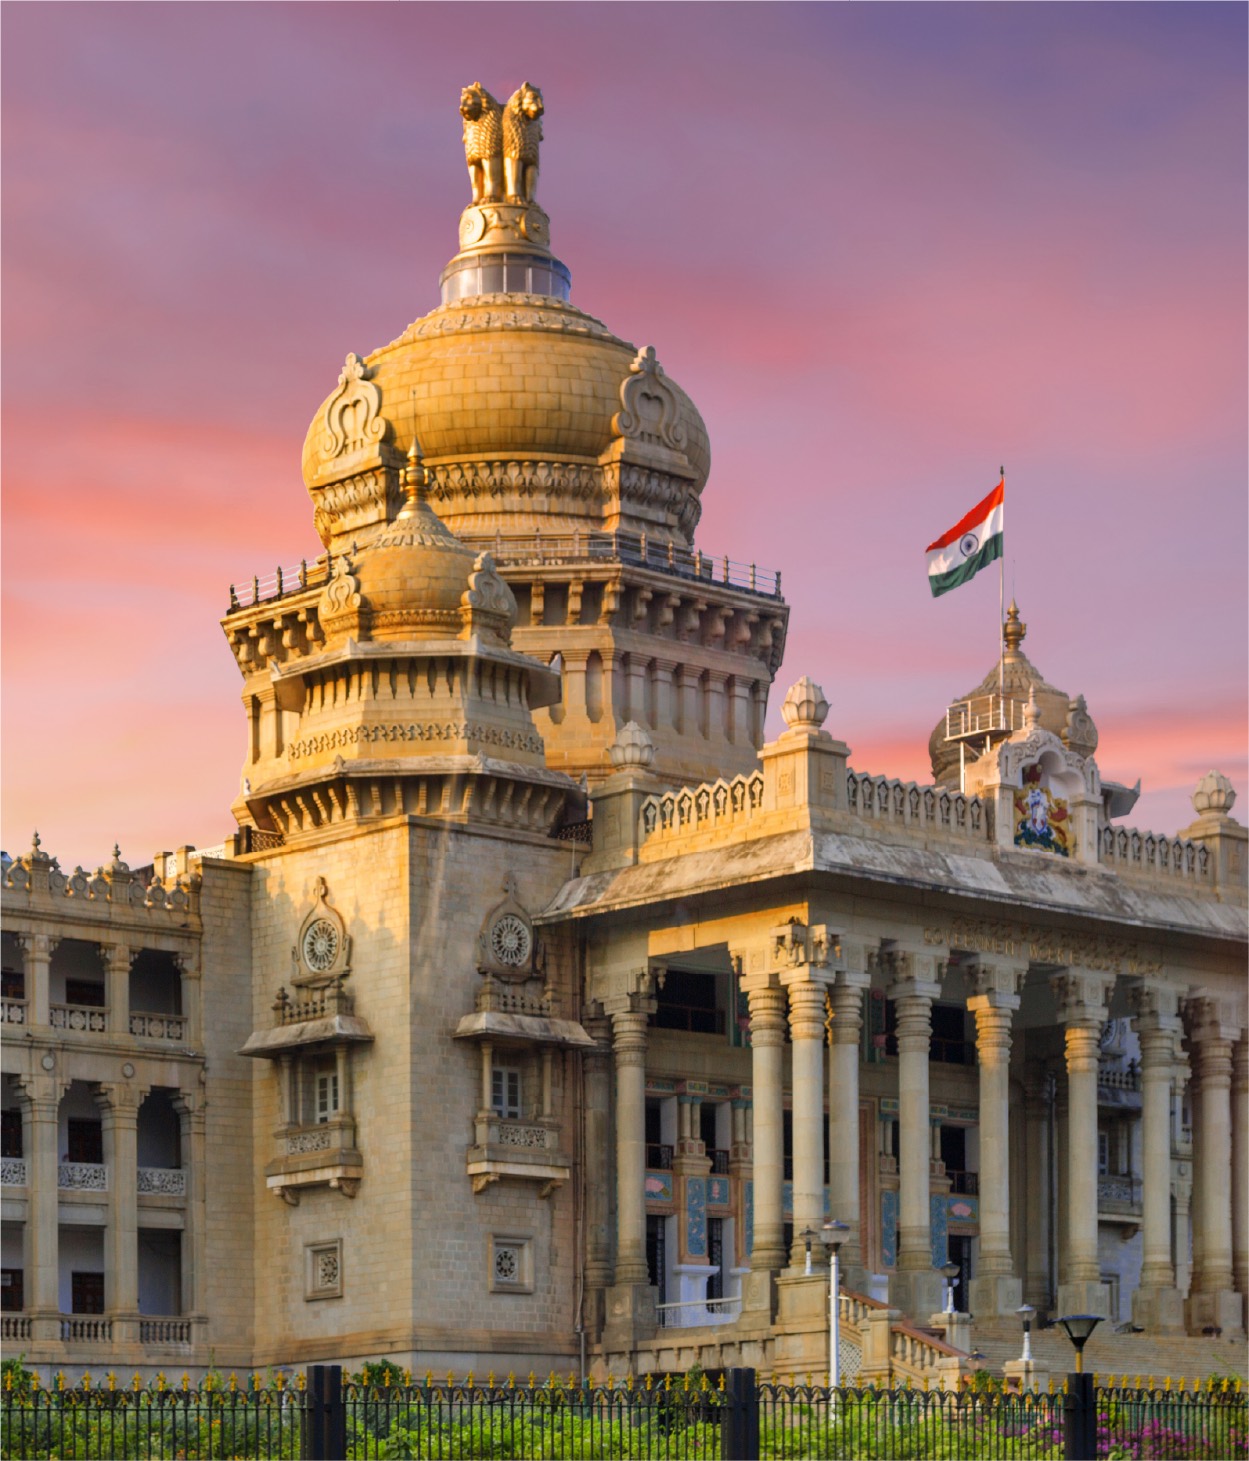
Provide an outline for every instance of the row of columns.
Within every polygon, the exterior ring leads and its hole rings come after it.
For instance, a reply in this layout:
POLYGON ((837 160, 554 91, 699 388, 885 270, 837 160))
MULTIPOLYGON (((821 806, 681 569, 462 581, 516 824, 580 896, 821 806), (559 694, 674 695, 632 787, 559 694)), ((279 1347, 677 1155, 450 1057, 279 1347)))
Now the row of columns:
MULTIPOLYGON (((31 1315, 36 1339, 59 1339, 60 1295, 59 1272, 59 1112, 61 1088, 51 1077, 22 1078, 23 1141, 27 1164, 27 1210, 23 1241, 23 1260, 27 1313, 31 1315)), ((101 1112, 104 1162, 108 1169, 108 1220, 105 1236, 105 1315, 123 1321, 138 1318, 138 1112, 145 1092, 131 1083, 97 1084, 95 1098, 101 1112)), ((206 1161, 204 1108, 191 1092, 179 1092, 172 1098, 180 1119, 186 1199, 181 1261, 182 1313, 189 1315, 201 1312, 206 1259, 206 1161)))
MULTIPOLYGON (((932 1004, 940 995, 943 960, 938 954, 842 947, 842 968, 828 968, 813 957, 818 930, 777 930, 790 967, 741 976, 751 1012, 754 1208, 751 1269, 769 1271, 803 1261, 801 1239, 786 1253, 783 1240, 783 1085, 785 1032, 790 1036, 794 1233, 824 1223, 823 1158, 825 999, 832 1007, 828 1084, 831 1210, 850 1229, 841 1255, 848 1285, 863 1281, 860 1203, 859 1076, 862 999, 874 966, 882 968, 897 1011, 900 1201, 897 1260, 890 1301, 916 1315, 941 1308, 942 1277, 932 1269, 929 1066, 932 1004)), ((1249 1061, 1241 1031, 1214 1000, 1190 999, 1186 1008, 1194 1093, 1194 1270, 1187 1315, 1177 1287, 1171 1235, 1171 1091, 1181 1026, 1176 989, 1144 979, 1132 990, 1142 1071, 1143 1260, 1133 1319, 1151 1330, 1242 1327, 1247 1262, 1245 1145, 1249 1135, 1249 1061)), ((1050 977, 1064 1042, 1066 1113, 1061 1161, 1062 1235, 1058 1312, 1106 1312, 1098 1245, 1098 1060, 1113 974, 1072 968, 1050 977)), ((973 989, 967 1003, 976 1023, 980 1117, 979 1264, 970 1286, 970 1305, 977 1314, 1013 1315, 1024 1296, 1011 1247, 1009 1082, 1013 1024, 1028 965, 980 956, 961 966, 973 989)), ((610 1017, 616 1076, 617 1246, 616 1284, 646 1283, 644 1167, 646 1023, 654 1001, 637 993, 610 1017)), ((590 1282, 610 1283, 609 1218, 591 1204, 590 1282)), ((1029 1119, 1026 1159, 1034 1172, 1047 1166, 1044 1128, 1029 1119)), ((603 1058, 586 1079, 607 1082, 603 1058)))

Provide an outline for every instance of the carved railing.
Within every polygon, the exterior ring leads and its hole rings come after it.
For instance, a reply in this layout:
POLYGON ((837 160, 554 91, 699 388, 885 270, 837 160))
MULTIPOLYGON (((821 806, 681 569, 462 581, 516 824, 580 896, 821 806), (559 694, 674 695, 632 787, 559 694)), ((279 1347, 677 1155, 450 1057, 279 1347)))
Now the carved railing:
POLYGON ((61 1162, 58 1168, 58 1186, 61 1190, 76 1191, 108 1191, 108 1168, 106 1164, 77 1162, 61 1162))
POLYGON ((896 1373, 906 1378, 921 1380, 933 1373, 939 1361, 953 1357, 963 1359, 968 1358, 964 1353, 905 1322, 896 1322, 891 1327, 891 1366, 896 1373))
POLYGON ((279 1026, 303 1023, 330 1017, 337 1014, 350 1015, 354 1012, 354 999, 344 991, 340 979, 322 989, 313 991, 298 991, 294 997, 288 994, 284 987, 280 988, 272 1008, 279 1026))
POLYGON ((140 1342, 144 1344, 161 1345, 177 1344, 182 1345, 191 1343, 193 1335, 193 1325, 191 1320, 175 1318, 145 1318, 139 1320, 140 1342))
POLYGON ((145 1038, 167 1040, 180 1042, 185 1040, 187 1023, 185 1016, 145 1012, 133 1012, 130 1016, 129 1025, 131 1035, 145 1038))
POLYGON ((139 1194, 170 1196, 186 1196, 186 1172, 182 1169, 174 1169, 139 1167, 137 1174, 137 1190, 139 1194))
POLYGON ((1140 1068, 1136 1061, 1129 1061, 1122 1065, 1118 1057, 1099 1058, 1097 1084, 1101 1088, 1134 1092, 1140 1092, 1142 1088, 1140 1068))
MULTIPOLYGON (((781 595, 781 572, 678 546, 670 541, 656 541, 643 534, 591 531, 566 534, 536 534, 514 537, 466 537, 476 551, 485 547, 500 566, 604 562, 618 562, 697 582, 726 585, 777 600, 781 595)), ((327 583, 333 555, 309 564, 306 560, 290 568, 278 568, 272 573, 229 586, 229 612, 294 595, 327 583)))
POLYGON ((321 1125, 296 1131, 288 1134, 285 1141, 287 1155, 297 1155, 331 1150, 335 1144, 329 1125, 321 1125))
POLYGON ((60 1325, 62 1342, 112 1342, 112 1319, 81 1316, 61 1317, 60 1325))
POLYGON ((1213 881, 1213 868, 1210 851, 1204 844, 1187 839, 1109 826, 1102 830, 1099 841, 1100 861, 1120 872, 1192 885, 1209 886, 1213 881))
POLYGON ((642 804, 639 816, 639 834, 641 842, 684 836, 695 832, 730 827, 747 822, 761 812, 763 797, 763 776, 760 771, 740 776, 729 781, 719 780, 647 797, 642 804))
POLYGON ((23 1025, 27 1024, 27 1003, 25 999, 5 998, 0 1001, 0 1024, 23 1025))
POLYGON ((107 1028, 107 1008, 98 1006, 86 1006, 62 1004, 50 1004, 49 1021, 52 1027, 75 1032, 103 1033, 107 1028))
POLYGON ((1098 1179, 1098 1206, 1106 1211, 1114 1209, 1128 1209, 1139 1212, 1142 1204, 1142 1184, 1141 1179, 1127 1175, 1113 1174, 1099 1174, 1098 1179))
POLYGON ((6 1186, 23 1187, 27 1186, 28 1181, 27 1170, 27 1163, 25 1158, 5 1157, 0 1160, 0 1185, 6 1186))
POLYGON ((991 834, 989 807, 979 798, 938 786, 920 786, 915 783, 857 772, 847 768, 847 799, 849 812, 866 820, 923 831, 935 831, 976 841, 988 841, 991 834))
POLYGON ((948 708, 946 718, 946 740, 961 740, 991 734, 995 732, 1009 734, 1023 727, 1026 705, 1018 701, 992 694, 957 701, 948 708))
POLYGON ((549 1017, 552 1013, 552 999, 545 991, 539 994, 526 994, 520 990, 500 983, 492 978, 487 978, 479 989, 476 999, 476 1011, 496 1012, 526 1015, 538 1017, 549 1017))
POLYGON ((6 1341, 29 1340, 32 1336, 32 1321, 30 1316, 6 1314, 0 1317, 0 1338, 6 1341))
POLYGON ((45 859, 42 865, 32 870, 27 860, 18 860, 6 865, 0 878, 0 888, 17 893, 43 893, 43 878, 46 874, 46 896, 84 902, 104 902, 173 913, 198 912, 199 896, 198 878, 190 879, 179 878, 168 887, 159 878, 147 883, 126 870, 124 878, 106 876, 107 868, 88 875, 80 866, 69 874, 60 870, 54 859, 45 859))

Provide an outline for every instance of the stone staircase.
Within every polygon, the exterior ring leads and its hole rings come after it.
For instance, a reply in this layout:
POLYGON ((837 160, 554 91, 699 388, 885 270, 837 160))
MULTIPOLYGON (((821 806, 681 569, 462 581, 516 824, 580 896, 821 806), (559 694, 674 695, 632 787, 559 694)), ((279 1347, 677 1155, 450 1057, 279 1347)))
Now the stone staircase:
MULTIPOLYGON (((1177 1385, 1181 1377, 1204 1379, 1213 1375, 1249 1378, 1249 1350, 1244 1339, 1116 1333, 1113 1326, 1103 1322, 1094 1333, 1085 1347, 1085 1368, 1102 1376, 1154 1378, 1160 1384, 1169 1376, 1177 1385)), ((985 1356, 985 1368, 999 1375, 1006 1360, 1019 1358, 1022 1347, 1022 1328, 1016 1320, 974 1322, 972 1330, 973 1347, 985 1356)), ((1031 1348, 1035 1359, 1048 1367, 1055 1381, 1060 1381, 1074 1366, 1074 1350, 1064 1331, 1058 1327, 1038 1331, 1034 1326, 1031 1348)))

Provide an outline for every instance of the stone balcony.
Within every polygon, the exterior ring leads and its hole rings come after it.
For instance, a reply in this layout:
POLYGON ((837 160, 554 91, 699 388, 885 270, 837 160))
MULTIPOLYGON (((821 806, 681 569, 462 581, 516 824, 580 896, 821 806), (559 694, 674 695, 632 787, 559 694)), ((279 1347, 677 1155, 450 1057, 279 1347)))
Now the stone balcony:
POLYGON ((1113 1223, 1130 1229, 1139 1227, 1142 1221, 1142 1183, 1141 1178, 1125 1174, 1103 1174, 1098 1175, 1098 1217, 1100 1222, 1113 1223))
POLYGON ((346 1196, 354 1198, 363 1172, 363 1158, 356 1146, 356 1128, 353 1116, 339 1113, 318 1124, 285 1126, 275 1133, 280 1154, 266 1166, 266 1186, 291 1206, 298 1205, 301 1188, 325 1185, 340 1191, 346 1196))
POLYGON ((490 1184, 505 1178, 535 1181, 541 1184, 540 1196, 547 1196, 568 1177, 572 1159, 559 1149, 559 1121, 549 1117, 528 1121, 504 1118, 492 1113, 479 1113, 475 1121, 475 1139, 467 1154, 467 1170, 475 1192, 481 1192, 490 1184))

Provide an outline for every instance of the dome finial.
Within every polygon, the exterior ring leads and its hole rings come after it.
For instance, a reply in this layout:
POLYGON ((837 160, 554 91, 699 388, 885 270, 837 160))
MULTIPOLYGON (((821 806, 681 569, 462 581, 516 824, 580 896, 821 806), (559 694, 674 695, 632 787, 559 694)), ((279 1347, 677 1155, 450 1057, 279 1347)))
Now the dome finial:
POLYGON ((423 504, 427 498, 428 476, 424 465, 417 438, 414 436, 407 455, 403 476, 406 500, 399 516, 411 516, 419 504, 423 504))
POLYGON ((1020 646, 1026 634, 1026 624, 1021 621, 1017 604, 1012 597, 1003 628, 1003 638, 1005 645, 1006 654, 1013 657, 1019 653, 1020 646))

